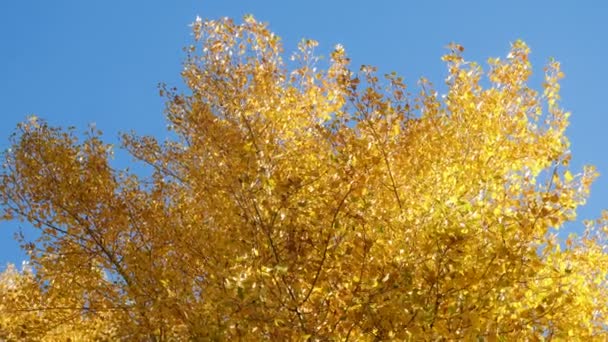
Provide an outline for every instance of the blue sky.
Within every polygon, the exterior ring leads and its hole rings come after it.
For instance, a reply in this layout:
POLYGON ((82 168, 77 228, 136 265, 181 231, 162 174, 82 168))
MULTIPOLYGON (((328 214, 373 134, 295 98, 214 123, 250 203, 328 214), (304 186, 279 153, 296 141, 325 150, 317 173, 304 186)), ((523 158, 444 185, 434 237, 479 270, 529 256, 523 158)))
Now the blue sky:
MULTIPOLYGON (((18 123, 33 113, 56 125, 74 125, 83 131, 91 122, 104 131, 107 142, 118 142, 118 132, 134 129, 139 133, 166 137, 162 98, 158 97, 157 83, 182 86, 179 76, 184 55, 181 48, 192 42, 188 25, 199 15, 204 18, 232 17, 239 19, 250 12, 259 20, 270 23, 270 28, 282 38, 288 54, 302 37, 319 40, 321 51, 327 51, 338 42, 344 45, 355 66, 369 64, 378 66, 381 72, 397 71, 411 86, 423 75, 439 86, 447 74, 440 59, 449 41, 465 45, 465 58, 483 63, 489 57, 505 57, 511 42, 522 38, 533 49, 531 59, 537 73, 532 83, 540 86, 543 65, 552 57, 561 61, 566 77, 562 83, 563 106, 573 113, 568 134, 572 143, 574 170, 580 170, 583 164, 595 164, 602 175, 595 184, 588 205, 579 211, 579 218, 594 218, 608 205, 608 147, 605 130, 608 125, 607 105, 601 102, 608 98, 607 37, 608 31, 608 3, 601 1, 363 1, 276 1, 164 0, 133 1, 1 0, 0 8, 0 150, 8 148, 8 137, 18 123)), ((2 222, 0 226, 0 265, 25 259, 12 237, 20 222, 2 222)))

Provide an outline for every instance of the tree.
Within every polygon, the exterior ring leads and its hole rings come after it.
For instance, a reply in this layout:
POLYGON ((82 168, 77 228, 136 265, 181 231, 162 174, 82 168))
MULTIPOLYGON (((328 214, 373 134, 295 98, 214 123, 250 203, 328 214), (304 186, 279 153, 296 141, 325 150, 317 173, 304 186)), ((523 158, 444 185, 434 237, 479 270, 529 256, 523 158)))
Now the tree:
POLYGON ((545 69, 546 81, 541 94, 526 84, 531 74, 527 45, 516 41, 506 59, 490 59, 486 82, 480 65, 464 61, 462 47, 453 44, 444 59, 448 65, 447 94, 441 98, 425 79, 413 95, 395 73, 381 78, 370 65, 352 72, 344 48, 337 46, 326 64, 314 56, 315 41, 303 40, 290 62, 284 62, 279 38, 250 16, 240 25, 229 19, 193 23, 196 44, 189 48, 183 75, 189 94, 162 86, 161 93, 167 97, 166 117, 174 137, 162 143, 153 137, 124 134, 122 146, 153 170, 150 178, 115 169, 110 164, 112 149, 93 128, 82 138, 72 129, 53 128, 37 117, 18 125, 1 174, 0 197, 5 218, 25 220, 41 231, 35 242, 21 241, 31 257, 31 270, 9 269, 0 279, 0 338, 42 340, 71 339, 180 340, 484 340, 605 339, 607 334, 606 212, 598 221, 586 222, 585 234, 560 240, 555 231, 574 218, 576 207, 584 203, 596 171, 590 166, 574 176, 569 169, 569 143, 564 134, 570 116, 559 107, 559 64, 552 60, 545 69))

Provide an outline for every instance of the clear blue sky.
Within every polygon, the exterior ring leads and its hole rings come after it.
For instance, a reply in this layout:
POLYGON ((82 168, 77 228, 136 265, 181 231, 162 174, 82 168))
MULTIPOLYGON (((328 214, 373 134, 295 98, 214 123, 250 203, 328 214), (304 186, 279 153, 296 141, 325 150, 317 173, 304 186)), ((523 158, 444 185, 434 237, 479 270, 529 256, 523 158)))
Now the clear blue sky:
MULTIPOLYGON (((189 24, 199 15, 204 18, 233 17, 239 19, 250 12, 260 20, 269 22, 272 30, 282 37, 287 52, 291 52, 302 37, 318 39, 324 52, 337 43, 343 44, 356 66, 363 64, 377 65, 382 72, 398 71, 412 86, 421 75, 440 85, 446 75, 440 56, 445 52, 444 46, 452 41, 465 45, 465 58, 484 62, 489 56, 505 56, 511 42, 521 38, 533 48, 532 60, 537 72, 534 82, 539 85, 543 65, 551 56, 561 60, 566 76, 562 84, 563 107, 572 112, 571 124, 568 134, 571 139, 575 170, 588 163, 596 165, 603 176, 595 183, 590 201, 579 213, 581 218, 593 218, 608 206, 608 179, 607 106, 603 101, 608 99, 608 45, 604 39, 608 34, 608 3, 601 1, 352 1, 293 1, 147 0, 66 1, 62 0, 1 0, 0 8, 0 150, 8 148, 8 137, 17 123, 30 114, 35 114, 57 125, 75 125, 83 130, 92 122, 104 131, 107 141, 116 142, 118 132, 134 129, 140 133, 164 137, 163 105, 156 87, 159 82, 182 86, 179 77, 183 55, 181 48, 191 42, 189 24)), ((25 259, 12 238, 18 222, 0 223, 0 265, 25 259)))

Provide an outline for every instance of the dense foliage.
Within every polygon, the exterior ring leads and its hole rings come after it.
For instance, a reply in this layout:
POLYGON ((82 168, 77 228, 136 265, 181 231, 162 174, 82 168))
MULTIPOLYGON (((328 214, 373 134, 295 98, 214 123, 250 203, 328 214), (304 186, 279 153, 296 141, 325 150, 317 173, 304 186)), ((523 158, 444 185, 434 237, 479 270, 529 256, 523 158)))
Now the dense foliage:
POLYGON ((249 16, 240 25, 229 19, 193 23, 196 44, 190 47, 182 76, 191 92, 184 94, 163 87, 161 93, 167 97, 166 117, 174 138, 161 143, 155 138, 124 134, 123 147, 154 170, 149 178, 111 167, 112 149, 93 128, 83 138, 70 129, 54 128, 35 116, 18 127, 0 173, 0 202, 5 218, 25 220, 40 230, 39 240, 22 242, 31 257, 30 265, 20 272, 12 266, 0 276, 0 339, 9 340, 314 340, 541 340, 606 339, 607 304, 605 223, 608 217, 588 223, 584 235, 558 240, 556 230, 575 218, 575 209, 584 202, 596 172, 590 167, 575 175, 569 171, 569 144, 564 134, 569 115, 559 107, 559 64, 553 61, 545 68, 546 81, 540 93, 526 85, 532 71, 525 43, 515 42, 507 59, 490 59, 486 79, 480 65, 464 61, 461 47, 455 44, 444 58, 448 67, 447 94, 440 96, 425 79, 412 94, 398 75, 379 76, 370 65, 352 72, 344 48, 337 45, 328 61, 318 60, 313 51, 317 42, 304 40, 289 61, 284 61, 279 38, 249 16))

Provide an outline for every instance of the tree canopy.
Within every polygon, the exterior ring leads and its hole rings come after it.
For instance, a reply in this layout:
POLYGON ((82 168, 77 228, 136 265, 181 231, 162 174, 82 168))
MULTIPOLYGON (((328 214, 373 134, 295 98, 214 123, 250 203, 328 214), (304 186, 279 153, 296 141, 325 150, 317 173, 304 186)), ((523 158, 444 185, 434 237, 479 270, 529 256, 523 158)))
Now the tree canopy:
POLYGON ((585 223, 585 234, 559 238, 557 230, 576 218, 576 208, 584 203, 597 172, 590 166, 579 172, 569 171, 569 142, 565 135, 569 114, 559 106, 559 79, 563 76, 556 60, 547 63, 543 89, 533 90, 527 83, 532 71, 525 43, 515 42, 506 58, 489 59, 486 73, 478 63, 465 61, 462 47, 453 43, 443 59, 447 65, 447 93, 440 96, 426 79, 410 89, 397 74, 380 75, 372 65, 353 70, 343 46, 336 46, 327 61, 314 55, 315 40, 303 40, 295 53, 285 60, 280 38, 249 15, 240 24, 228 19, 193 22, 195 43, 188 48, 182 75, 189 91, 161 86, 161 95, 167 97, 166 118, 173 136, 165 141, 132 133, 122 135, 122 147, 152 170, 150 177, 112 167, 112 145, 104 143, 98 129, 79 134, 72 128, 57 128, 34 116, 18 126, 0 172, 0 204, 4 219, 27 221, 40 231, 36 241, 20 241, 29 254, 29 266, 20 271, 10 266, 0 277, 0 339, 7 340, 311 340, 541 340, 606 339, 608 318, 606 215, 585 223))

